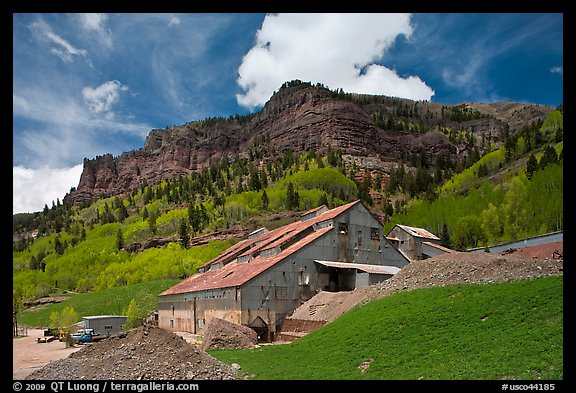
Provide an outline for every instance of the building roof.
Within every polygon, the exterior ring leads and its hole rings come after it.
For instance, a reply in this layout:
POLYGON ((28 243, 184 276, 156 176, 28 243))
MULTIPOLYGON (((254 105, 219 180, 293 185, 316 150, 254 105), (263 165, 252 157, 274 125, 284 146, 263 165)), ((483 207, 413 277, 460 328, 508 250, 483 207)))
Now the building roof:
POLYGON ((424 244, 434 248, 438 249, 447 253, 453 253, 458 251, 453 250, 437 244, 430 242, 422 242, 422 244, 424 244))
POLYGON ((358 263, 354 263, 331 261, 326 261, 316 260, 314 261, 325 266, 337 268, 357 269, 368 273, 377 274, 381 274, 394 275, 400 271, 401 269, 395 266, 375 265, 366 264, 358 263))
POLYGON ((242 285, 256 276, 317 239, 332 229, 330 225, 319 229, 314 226, 322 222, 333 219, 357 204, 358 200, 339 207, 326 211, 311 219, 304 221, 297 221, 264 233, 255 238, 242 240, 199 268, 199 272, 161 293, 160 296, 221 288, 234 287, 242 285), (238 257, 253 257, 249 262, 239 262, 238 257), (267 250, 271 251, 264 255, 260 253, 267 250))
POLYGON ((326 207, 325 205, 321 205, 317 207, 307 211, 301 214, 300 217, 303 217, 316 212, 326 207))
POLYGON ((399 224, 395 225, 399 227, 411 235, 411 236, 425 238, 436 240, 441 240, 437 236, 426 230, 422 228, 413 227, 399 224))

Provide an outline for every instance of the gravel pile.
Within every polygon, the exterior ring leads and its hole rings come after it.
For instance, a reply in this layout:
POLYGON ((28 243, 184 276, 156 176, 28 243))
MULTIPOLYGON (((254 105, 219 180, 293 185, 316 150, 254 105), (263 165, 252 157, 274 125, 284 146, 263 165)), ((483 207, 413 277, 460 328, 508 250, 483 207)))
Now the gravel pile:
POLYGON ((203 350, 219 348, 229 348, 233 349, 250 348, 256 346, 258 343, 258 337, 256 332, 249 327, 237 324, 218 318, 212 318, 207 324, 201 348, 203 350))
POLYGON ((234 369, 188 343, 181 337, 166 330, 151 326, 143 326, 98 342, 88 344, 80 350, 71 354, 68 358, 51 362, 41 369, 30 374, 26 379, 31 380, 76 380, 80 379, 91 380, 231 380, 236 379, 236 373, 234 369))
POLYGON ((364 289, 369 298, 381 297, 400 290, 407 290, 425 287, 464 283, 491 283, 553 275, 563 275, 563 260, 555 259, 527 258, 519 255, 511 254, 504 255, 481 252, 455 252, 440 255, 432 258, 412 262, 406 266, 391 279, 364 289))

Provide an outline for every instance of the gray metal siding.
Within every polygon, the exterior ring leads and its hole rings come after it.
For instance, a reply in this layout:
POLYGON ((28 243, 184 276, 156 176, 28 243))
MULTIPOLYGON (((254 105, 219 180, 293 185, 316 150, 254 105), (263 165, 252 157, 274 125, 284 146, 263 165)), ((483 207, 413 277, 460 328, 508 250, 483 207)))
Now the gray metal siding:
MULTIPOLYGON (((277 325, 296 308, 324 288, 327 278, 325 274, 319 274, 318 265, 313 261, 319 259, 346 262, 403 267, 408 261, 384 238, 381 225, 367 209, 359 204, 334 219, 333 230, 304 247, 243 285, 241 310, 250 310, 252 317, 258 315, 258 311, 274 310, 277 325), (345 223, 348 227, 348 235, 339 234, 338 223, 345 223), (378 241, 371 239, 372 228, 378 229, 378 241), (347 260, 342 258, 348 256, 347 260)), ((375 275, 357 276, 355 268, 340 274, 338 288, 351 290, 357 287, 357 279, 365 287, 369 281, 378 282, 392 276, 375 275)))
POLYGON ((117 333, 122 331, 122 327, 127 321, 127 316, 103 316, 95 318, 93 317, 88 318, 84 318, 84 324, 85 328, 94 329, 95 334, 100 334, 109 336, 117 333))
MULTIPOLYGON (((239 288, 226 288, 164 296, 159 301, 159 318, 161 327, 173 330, 200 332, 209 318, 215 316, 249 326, 261 326, 262 320, 268 327, 270 332, 275 332, 285 317, 290 315, 296 308, 327 286, 330 282, 329 274, 319 272, 320 266, 315 260, 334 261, 403 267, 408 262, 384 237, 382 227, 377 219, 361 204, 357 204, 333 219, 333 229, 245 283, 239 288), (346 224, 347 234, 340 234, 338 223, 346 224)), ((385 279, 390 276, 359 273, 354 269, 342 269, 337 276, 339 289, 352 289, 385 279)), ((327 226, 326 222, 320 226, 327 226)))
MULTIPOLYGON (((487 247, 491 253, 500 253, 508 249, 513 248, 524 248, 539 245, 547 244, 557 242, 563 242, 563 232, 557 232, 553 233, 542 235, 513 242, 497 245, 487 247)), ((473 252, 484 252, 486 247, 480 247, 478 248, 469 249, 466 251, 473 252)))
POLYGON ((442 250, 423 243, 421 245, 421 251, 423 258, 424 256, 429 257, 433 257, 439 255, 445 254, 446 252, 442 250))
POLYGON ((369 274, 369 283, 367 284, 371 285, 388 280, 390 278, 394 276, 392 275, 373 274, 369 274))
POLYGON ((210 318, 215 317, 227 320, 234 323, 241 323, 240 308, 240 290, 236 288, 221 288, 217 289, 161 296, 158 303, 159 323, 159 327, 169 330, 176 331, 184 331, 194 333, 200 333, 210 318))

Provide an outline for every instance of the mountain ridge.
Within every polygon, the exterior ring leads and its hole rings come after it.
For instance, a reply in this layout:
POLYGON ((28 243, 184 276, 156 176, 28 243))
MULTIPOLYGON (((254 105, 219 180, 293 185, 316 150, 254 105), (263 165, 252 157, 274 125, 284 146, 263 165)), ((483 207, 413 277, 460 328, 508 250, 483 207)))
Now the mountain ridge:
POLYGON ((236 115, 225 118, 210 118, 164 129, 154 129, 150 131, 142 148, 123 153, 116 157, 108 154, 91 159, 85 158, 83 170, 78 186, 63 198, 64 203, 79 204, 92 201, 99 197, 123 194, 146 184, 153 184, 204 169, 224 158, 258 156, 262 162, 273 159, 286 150, 300 152, 312 149, 323 153, 329 148, 341 150, 345 160, 365 170, 379 172, 385 177, 412 154, 424 152, 432 159, 442 155, 461 161, 465 159, 473 146, 463 140, 461 133, 467 133, 475 138, 487 138, 489 143, 500 143, 510 134, 516 134, 527 121, 542 120, 554 108, 538 104, 526 104, 510 102, 494 103, 464 103, 448 106, 437 103, 382 96, 361 95, 329 90, 322 85, 297 80, 284 83, 259 112, 243 116, 236 115))

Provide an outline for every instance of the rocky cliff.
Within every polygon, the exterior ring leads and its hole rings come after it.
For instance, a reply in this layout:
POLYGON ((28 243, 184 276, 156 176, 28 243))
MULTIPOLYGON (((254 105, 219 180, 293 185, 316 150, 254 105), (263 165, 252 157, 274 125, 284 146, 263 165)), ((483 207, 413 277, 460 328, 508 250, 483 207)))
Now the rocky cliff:
POLYGON ((498 104, 462 104, 456 107, 447 107, 440 104, 387 97, 336 93, 321 86, 308 83, 284 84, 259 112, 245 116, 232 116, 228 118, 213 118, 164 129, 151 130, 143 148, 113 157, 109 154, 84 161, 84 169, 77 189, 64 198, 64 202, 81 203, 102 196, 116 195, 133 190, 143 184, 154 184, 162 180, 205 168, 225 157, 248 156, 249 151, 259 150, 267 157, 272 157, 288 149, 298 153, 312 148, 321 153, 329 147, 342 150, 343 156, 349 161, 355 161, 359 168, 387 173, 402 159, 406 159, 412 154, 424 151, 431 160, 441 154, 456 159, 466 159, 468 145, 458 140, 450 140, 446 130, 468 131, 477 136, 489 135, 491 142, 502 141, 505 136, 518 131, 525 122, 544 118, 552 108, 544 106, 513 103, 498 104))

